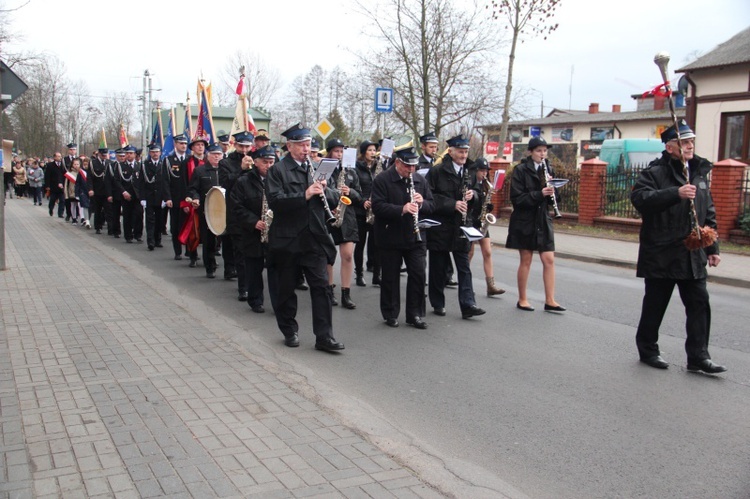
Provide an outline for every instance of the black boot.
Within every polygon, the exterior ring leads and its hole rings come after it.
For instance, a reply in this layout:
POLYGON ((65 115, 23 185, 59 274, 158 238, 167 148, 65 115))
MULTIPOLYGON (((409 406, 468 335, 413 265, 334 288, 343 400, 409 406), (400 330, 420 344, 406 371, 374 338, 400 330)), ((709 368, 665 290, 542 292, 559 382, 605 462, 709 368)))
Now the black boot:
POLYGON ((381 273, 380 268, 376 267, 373 269, 373 273, 372 284, 375 286, 380 286, 381 282, 381 273))
POLYGON ((342 307, 352 310, 356 308, 356 304, 351 300, 350 293, 350 288, 342 288, 342 292, 341 299, 342 307))
POLYGON ((329 285, 328 288, 328 293, 331 300, 332 306, 338 306, 339 303, 336 299, 334 290, 335 286, 336 285, 329 285))
POLYGON ((362 269, 357 269, 359 270, 355 270, 355 282, 357 286, 361 287, 365 287, 366 283, 364 279, 362 269))

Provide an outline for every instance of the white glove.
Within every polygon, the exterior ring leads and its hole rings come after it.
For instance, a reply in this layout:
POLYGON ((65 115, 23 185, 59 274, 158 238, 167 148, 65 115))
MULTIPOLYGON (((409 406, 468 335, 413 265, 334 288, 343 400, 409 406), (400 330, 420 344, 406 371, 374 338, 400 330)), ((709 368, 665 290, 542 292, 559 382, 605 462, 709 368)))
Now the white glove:
POLYGON ((145 202, 147 201, 143 200, 141 201, 140 202, 141 206, 145 208, 147 203, 145 202))

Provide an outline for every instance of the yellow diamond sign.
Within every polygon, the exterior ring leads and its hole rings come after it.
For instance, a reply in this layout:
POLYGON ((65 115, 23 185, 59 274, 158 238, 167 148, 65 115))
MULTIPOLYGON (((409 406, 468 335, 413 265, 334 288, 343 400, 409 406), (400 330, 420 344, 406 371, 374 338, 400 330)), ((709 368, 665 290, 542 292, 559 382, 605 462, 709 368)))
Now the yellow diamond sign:
POLYGON ((324 141, 336 128, 331 124, 329 120, 324 118, 318 123, 317 123, 314 129, 322 138, 324 141))

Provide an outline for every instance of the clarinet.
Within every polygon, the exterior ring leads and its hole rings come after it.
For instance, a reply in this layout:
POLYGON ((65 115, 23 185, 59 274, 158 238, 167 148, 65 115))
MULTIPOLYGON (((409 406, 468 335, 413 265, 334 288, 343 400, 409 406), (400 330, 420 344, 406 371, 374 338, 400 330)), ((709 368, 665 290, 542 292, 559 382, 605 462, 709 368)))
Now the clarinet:
MULTIPOLYGON (((418 242, 422 242, 421 233, 418 224, 418 213, 413 215, 413 231, 418 242)), ((414 198, 414 193, 415 191, 413 177, 411 171, 409 174, 409 183, 407 189, 410 197, 410 201, 413 205, 415 203, 414 198)))
MULTIPOLYGON (((557 219, 562 218, 562 214, 559 210, 556 198, 554 191, 554 185, 553 187, 553 193, 551 196, 552 204, 555 218, 557 219)), ((543 160, 542 163, 544 171, 545 185, 548 185, 548 181, 552 179, 552 177, 549 172, 549 168, 547 160, 543 160)))
MULTIPOLYGON (((325 213, 327 218, 325 223, 331 224, 335 222, 336 218, 328 205, 326 197, 324 191, 319 194, 322 202, 325 213)), ((308 170, 312 182, 315 183, 316 181, 314 178, 310 160, 308 155, 305 160, 305 166, 308 170)))
MULTIPOLYGON (((468 189, 468 169, 465 164, 463 167, 462 185, 461 200, 466 202, 466 196, 468 189)), ((467 207, 466 212, 461 214, 462 218, 462 226, 467 226, 468 208, 468 203, 467 207)))

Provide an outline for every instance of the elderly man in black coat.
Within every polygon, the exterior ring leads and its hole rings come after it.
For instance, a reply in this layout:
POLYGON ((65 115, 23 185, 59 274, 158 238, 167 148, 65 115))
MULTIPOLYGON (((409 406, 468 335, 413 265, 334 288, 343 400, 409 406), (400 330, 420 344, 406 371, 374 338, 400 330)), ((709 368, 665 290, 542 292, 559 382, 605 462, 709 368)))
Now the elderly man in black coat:
POLYGON ((691 372, 720 373, 728 369, 711 361, 708 349, 711 316, 708 291, 706 285, 706 265, 717 266, 720 262, 718 241, 705 248, 691 250, 683 243, 692 229, 691 199, 694 205, 699 225, 716 229, 716 216, 707 177, 713 166, 709 161, 694 154, 695 135, 683 119, 676 130, 673 125, 660 135, 666 147, 662 156, 642 171, 632 191, 631 201, 642 216, 637 275, 645 279, 645 294, 642 305, 642 312, 636 335, 636 342, 641 361, 652 367, 666 369, 669 364, 659 355, 658 332, 675 285, 678 287, 686 312, 686 338, 687 368, 691 372), (683 161, 687 162, 688 178, 685 178, 683 161))

